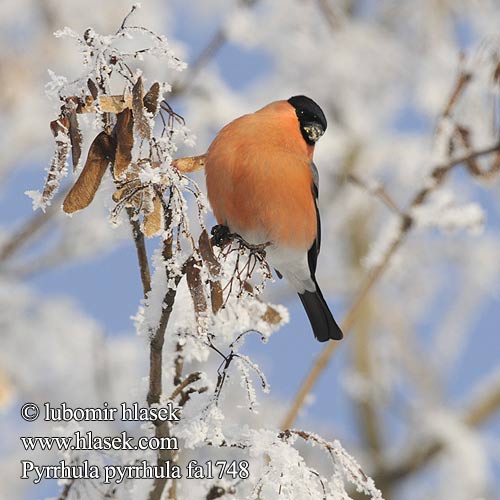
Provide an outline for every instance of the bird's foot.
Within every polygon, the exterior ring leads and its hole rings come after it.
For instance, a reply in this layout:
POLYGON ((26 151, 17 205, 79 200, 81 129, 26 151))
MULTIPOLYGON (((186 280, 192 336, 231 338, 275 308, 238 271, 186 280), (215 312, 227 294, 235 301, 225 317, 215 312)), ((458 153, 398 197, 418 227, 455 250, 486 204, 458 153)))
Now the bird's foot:
POLYGON ((232 235, 229 230, 227 226, 220 224, 213 227, 211 231, 212 239, 212 245, 219 247, 223 247, 227 245, 232 239, 232 235))
POLYGON ((235 235, 237 240, 245 247, 253 253, 265 253, 266 248, 272 243, 269 242, 264 243, 262 244, 251 244, 247 242, 242 238, 238 235, 235 235))
POLYGON ((249 243, 237 233, 231 233, 228 227, 220 224, 213 227, 211 231, 212 237, 212 245, 219 247, 224 247, 233 240, 236 240, 242 246, 248 249, 253 253, 265 253, 265 249, 272 243, 268 242, 261 244, 253 244, 249 243))

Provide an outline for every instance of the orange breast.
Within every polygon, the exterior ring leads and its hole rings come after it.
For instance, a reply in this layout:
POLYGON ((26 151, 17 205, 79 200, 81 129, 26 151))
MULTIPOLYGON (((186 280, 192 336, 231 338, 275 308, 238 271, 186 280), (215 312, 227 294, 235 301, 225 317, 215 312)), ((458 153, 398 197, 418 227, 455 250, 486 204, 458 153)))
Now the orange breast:
POLYGON ((222 129, 208 150, 205 167, 208 196, 218 223, 229 226, 232 231, 251 238, 299 249, 309 249, 316 236, 316 215, 312 190, 312 173, 309 165, 312 158, 312 147, 307 146, 300 133, 298 121, 293 107, 284 101, 277 101, 253 114, 242 116, 222 129))

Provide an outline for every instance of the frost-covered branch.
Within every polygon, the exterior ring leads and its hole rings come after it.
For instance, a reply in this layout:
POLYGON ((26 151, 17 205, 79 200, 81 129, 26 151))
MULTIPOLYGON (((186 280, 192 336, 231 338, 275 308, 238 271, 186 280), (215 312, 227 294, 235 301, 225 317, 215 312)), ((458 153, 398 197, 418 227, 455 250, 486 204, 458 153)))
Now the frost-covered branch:
POLYGON ((59 497, 58 496, 58 500, 65 500, 67 499, 71 489, 75 483, 76 481, 76 479, 72 479, 68 481, 63 488, 59 497))
POLYGON ((67 194, 70 188, 67 188, 60 191, 54 198, 54 204, 47 208, 46 212, 36 212, 28 220, 24 221, 21 225, 2 245, 0 249, 0 263, 6 262, 31 240, 41 233, 42 231, 59 211, 60 204, 67 194))
POLYGON ((132 208, 128 208, 127 213, 131 226, 133 239, 135 244, 143 290, 144 298, 146 298, 148 293, 151 291, 151 280, 150 271, 144 236, 143 232, 141 231, 140 224, 134 216, 132 208))

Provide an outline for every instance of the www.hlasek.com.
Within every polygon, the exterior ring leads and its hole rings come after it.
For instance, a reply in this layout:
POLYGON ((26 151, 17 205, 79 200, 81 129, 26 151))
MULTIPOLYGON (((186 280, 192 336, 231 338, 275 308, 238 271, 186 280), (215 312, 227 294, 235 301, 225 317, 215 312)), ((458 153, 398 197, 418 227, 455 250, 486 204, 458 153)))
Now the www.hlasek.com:
MULTIPOLYGON (((221 460, 198 463, 195 459, 188 462, 183 472, 180 466, 168 460, 161 464, 150 464, 145 460, 129 465, 117 465, 109 464, 98 466, 85 460, 80 463, 68 463, 64 460, 60 460, 57 465, 38 465, 30 460, 21 460, 22 473, 20 479, 31 479, 36 485, 43 479, 102 479, 104 484, 114 483, 119 484, 126 479, 154 479, 158 478, 177 479, 184 477, 188 479, 213 479, 226 477, 244 479, 249 477, 248 462, 244 460, 238 461, 229 461, 221 460)), ((45 421, 61 422, 78 421, 113 421, 117 418, 126 421, 174 422, 179 420, 181 409, 170 403, 160 407, 140 407, 137 402, 129 406, 124 402, 117 409, 104 403, 102 408, 72 408, 63 403, 58 408, 46 403, 41 407, 33 403, 25 403, 21 408, 21 416, 25 421, 32 422, 38 419, 42 413, 45 421)), ((78 430, 69 436, 21 436, 20 441, 26 451, 42 450, 67 452, 87 450, 105 451, 116 450, 179 450, 177 437, 130 436, 124 431, 114 436, 98 436, 91 431, 83 432, 78 430)))

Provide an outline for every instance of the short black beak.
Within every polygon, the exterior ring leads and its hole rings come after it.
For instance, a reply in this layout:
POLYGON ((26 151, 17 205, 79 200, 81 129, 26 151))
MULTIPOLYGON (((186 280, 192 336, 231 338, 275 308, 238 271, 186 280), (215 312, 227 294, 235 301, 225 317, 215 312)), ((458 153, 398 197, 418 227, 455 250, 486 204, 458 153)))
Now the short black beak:
POLYGON ((317 142, 324 133, 324 131, 322 127, 317 123, 313 122, 309 123, 305 123, 303 127, 303 129, 305 132, 309 140, 313 143, 317 142))

